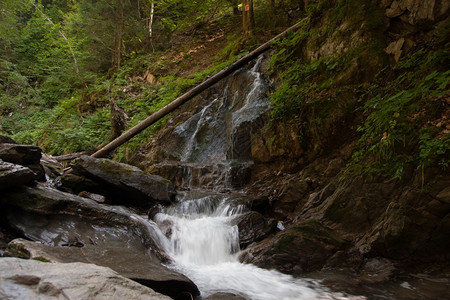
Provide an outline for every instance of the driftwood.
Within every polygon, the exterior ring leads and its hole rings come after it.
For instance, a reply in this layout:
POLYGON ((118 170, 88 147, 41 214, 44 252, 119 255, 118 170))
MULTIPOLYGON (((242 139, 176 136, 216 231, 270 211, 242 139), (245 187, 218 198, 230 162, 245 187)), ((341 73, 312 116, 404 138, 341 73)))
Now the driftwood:
POLYGON ((154 113, 109 143, 90 156, 99 158, 105 156, 116 148, 123 144, 139 133, 165 116, 198 94, 232 73, 243 66, 250 61, 269 49, 274 41, 286 36, 291 31, 297 28, 302 23, 299 22, 278 35, 235 62, 231 65, 206 80, 171 102, 158 111, 154 113))

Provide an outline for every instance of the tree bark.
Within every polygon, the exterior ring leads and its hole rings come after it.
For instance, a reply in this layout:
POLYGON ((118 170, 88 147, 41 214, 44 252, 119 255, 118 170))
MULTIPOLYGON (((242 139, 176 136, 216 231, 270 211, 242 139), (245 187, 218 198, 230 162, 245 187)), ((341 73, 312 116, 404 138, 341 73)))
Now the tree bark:
POLYGON ((150 41, 152 48, 153 52, 155 52, 155 50, 153 44, 153 27, 154 9, 154 1, 152 0, 151 1, 150 16, 148 26, 150 41))
POLYGON ((254 18, 253 7, 253 0, 245 0, 241 3, 243 3, 243 28, 244 36, 249 36, 253 35, 254 28, 255 24, 254 18))
POLYGON ((234 63, 190 90, 148 117, 135 126, 131 128, 120 136, 90 156, 99 158, 105 156, 118 147, 125 143, 133 137, 171 112, 206 89, 227 76, 267 50, 270 49, 272 42, 287 35, 288 32, 297 28, 302 23, 299 22, 257 48, 234 63))

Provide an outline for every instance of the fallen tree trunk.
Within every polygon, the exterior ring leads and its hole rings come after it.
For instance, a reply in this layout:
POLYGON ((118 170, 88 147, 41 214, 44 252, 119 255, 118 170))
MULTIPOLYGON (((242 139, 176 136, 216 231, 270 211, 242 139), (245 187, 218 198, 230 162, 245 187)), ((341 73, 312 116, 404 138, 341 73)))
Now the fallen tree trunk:
POLYGON ((135 126, 131 128, 120 136, 109 143, 90 156, 98 158, 103 157, 113 150, 126 142, 136 135, 168 114, 198 94, 232 73, 243 66, 250 61, 269 49, 274 41, 287 35, 292 30, 297 28, 301 22, 299 22, 257 48, 218 73, 188 91, 145 119, 135 126))

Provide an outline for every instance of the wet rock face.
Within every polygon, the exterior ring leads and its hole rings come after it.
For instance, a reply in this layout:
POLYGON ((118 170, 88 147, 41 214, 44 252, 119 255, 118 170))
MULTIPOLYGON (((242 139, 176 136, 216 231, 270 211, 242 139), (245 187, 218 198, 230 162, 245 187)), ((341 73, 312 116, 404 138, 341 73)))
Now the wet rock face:
POLYGON ((209 190, 240 188, 250 181, 253 164, 249 162, 228 162, 217 164, 200 164, 172 161, 168 161, 161 163, 155 164, 148 168, 149 173, 159 174, 161 176, 168 179, 180 188, 193 189, 199 188, 209 190))
MULTIPOLYGON (((272 203, 272 209, 278 208, 280 213, 287 216, 286 230, 279 232, 273 237, 268 238, 245 250, 241 260, 263 266, 270 266, 285 272, 293 273, 323 269, 349 269, 353 272, 363 272, 364 260, 375 257, 394 260, 408 266, 448 261, 450 248, 450 201, 447 175, 430 180, 426 191, 414 184, 415 174, 410 174, 401 181, 393 179, 389 180, 382 177, 352 177, 328 179, 326 184, 322 183, 316 186, 309 185, 309 189, 301 189, 301 182, 313 174, 306 169, 294 180, 290 177, 281 184, 280 192, 272 203), (306 262, 303 257, 309 257, 306 262)), ((364 267, 364 275, 367 280, 371 277, 383 280, 395 273, 394 269, 385 274, 374 267, 381 264, 375 263, 364 267)))
POLYGON ((298 203, 300 199, 305 199, 305 196, 311 192, 313 188, 312 187, 311 182, 300 178, 294 177, 290 179, 282 186, 278 196, 273 204, 273 212, 276 217, 281 220, 285 219, 287 215, 293 212, 296 207, 302 203, 298 203))
POLYGON ((397 200, 389 205, 372 228, 357 244, 361 252, 366 253, 375 253, 391 259, 402 260, 413 260, 425 262, 431 262, 437 259, 441 260, 445 260, 450 258, 448 254, 450 249, 450 204, 442 201, 416 189, 409 188, 404 190, 397 200))
POLYGON ((38 185, 34 188, 26 187, 18 189, 5 191, 0 194, 0 202, 2 206, 2 217, 6 219, 10 226, 30 239, 52 245, 72 244, 77 237, 85 243, 103 244, 105 240, 126 247, 126 241, 130 239, 130 244, 137 245, 142 244, 141 248, 151 248, 156 255, 161 252, 154 239, 156 235, 146 224, 138 219, 131 217, 132 212, 124 208, 102 205, 92 200, 65 193, 42 185, 38 185), (109 227, 118 229, 116 231, 108 230, 109 227), (131 237, 127 236, 132 233, 131 237))
POLYGON ((172 299, 168 297, 157 293, 151 289, 125 278, 108 268, 97 266, 92 264, 80 263, 72 263, 68 264, 56 263, 48 263, 32 260, 26 260, 15 258, 1 258, 0 263, 0 294, 7 299, 63 299, 61 298, 75 299, 172 299))
POLYGON ((92 192, 106 195, 110 202, 117 204, 122 204, 130 206, 140 206, 149 208, 157 203, 168 204, 172 203, 176 194, 175 188, 171 182, 160 176, 146 174, 138 168, 120 163, 107 159, 99 159, 86 156, 82 156, 74 162, 73 169, 73 174, 66 175, 69 179, 63 177, 62 183, 69 182, 69 187, 74 191, 78 193, 85 190, 92 192), (77 186, 76 181, 80 181, 80 186, 77 186), (73 177, 74 175, 79 177, 73 177))

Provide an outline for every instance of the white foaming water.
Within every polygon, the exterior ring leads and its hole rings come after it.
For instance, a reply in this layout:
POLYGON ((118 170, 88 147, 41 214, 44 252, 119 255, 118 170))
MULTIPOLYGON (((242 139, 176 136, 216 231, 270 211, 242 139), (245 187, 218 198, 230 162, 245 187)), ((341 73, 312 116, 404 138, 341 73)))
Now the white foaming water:
POLYGON ((239 240, 238 229, 236 225, 231 225, 230 221, 238 214, 243 212, 243 205, 227 205, 230 200, 228 196, 211 195, 184 201, 162 213, 157 214, 155 218, 157 224, 170 224, 170 231, 166 251, 174 259, 175 263, 172 267, 183 273, 197 285, 203 297, 219 292, 226 292, 238 294, 248 299, 262 300, 285 299, 348 299, 341 295, 328 292, 316 281, 296 278, 275 271, 265 270, 249 264, 243 264, 238 261, 239 247, 239 240))

